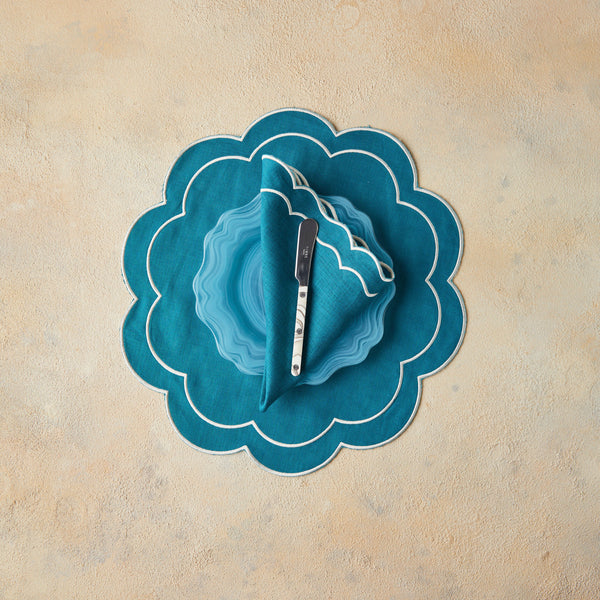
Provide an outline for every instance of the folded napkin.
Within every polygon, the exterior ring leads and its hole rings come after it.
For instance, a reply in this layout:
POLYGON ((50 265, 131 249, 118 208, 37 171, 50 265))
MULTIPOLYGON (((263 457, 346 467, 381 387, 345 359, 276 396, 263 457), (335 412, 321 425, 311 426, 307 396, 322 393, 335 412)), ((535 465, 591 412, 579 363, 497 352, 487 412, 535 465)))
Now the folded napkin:
POLYGON ((272 156, 263 156, 261 184, 261 237, 262 273, 266 328, 266 352, 259 409, 263 411, 295 385, 321 383, 339 368, 360 362, 365 359, 370 349, 383 336, 383 313, 395 293, 394 276, 391 260, 370 234, 369 246, 363 238, 353 233, 348 226, 355 227, 357 222, 347 201, 329 202, 310 188, 304 176, 292 167, 272 156), (313 257, 309 289, 302 372, 298 377, 291 374, 291 364, 298 286, 295 274, 297 239, 299 225, 304 218, 313 218, 320 224, 313 257))

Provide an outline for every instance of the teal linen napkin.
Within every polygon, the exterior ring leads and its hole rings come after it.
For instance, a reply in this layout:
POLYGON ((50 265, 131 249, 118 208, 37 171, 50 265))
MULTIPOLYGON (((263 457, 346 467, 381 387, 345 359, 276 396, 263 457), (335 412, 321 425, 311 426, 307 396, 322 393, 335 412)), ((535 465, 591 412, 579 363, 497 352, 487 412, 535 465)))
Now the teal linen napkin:
MULTIPOLYGON (((259 409, 264 411, 287 391, 298 385, 323 383, 324 379, 314 375, 324 372, 329 376, 339 364, 348 364, 348 355, 355 364, 365 359, 372 344, 365 346, 364 337, 373 334, 365 328, 365 322, 382 324, 384 311, 395 292, 394 275, 391 259, 380 247, 370 248, 343 223, 332 205, 310 188, 304 176, 292 167, 272 156, 263 156, 261 186, 261 242, 263 287, 266 323, 266 353, 259 409), (318 221, 319 229, 313 259, 309 290, 302 373, 298 376, 291 375, 291 363, 298 283, 294 276, 298 228, 304 218, 312 218, 318 221)), ((381 339, 382 329, 374 342, 381 339)))

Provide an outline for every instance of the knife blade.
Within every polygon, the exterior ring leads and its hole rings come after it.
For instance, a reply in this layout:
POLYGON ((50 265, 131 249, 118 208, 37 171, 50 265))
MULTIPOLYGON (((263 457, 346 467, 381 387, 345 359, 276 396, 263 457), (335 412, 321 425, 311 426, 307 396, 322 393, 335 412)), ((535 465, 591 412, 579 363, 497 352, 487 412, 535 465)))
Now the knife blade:
POLYGON ((305 219, 299 224, 295 273, 298 284, 298 292, 295 323, 291 370, 293 377, 301 374, 304 337, 306 323, 309 280, 315 243, 318 231, 318 222, 313 219, 305 219))

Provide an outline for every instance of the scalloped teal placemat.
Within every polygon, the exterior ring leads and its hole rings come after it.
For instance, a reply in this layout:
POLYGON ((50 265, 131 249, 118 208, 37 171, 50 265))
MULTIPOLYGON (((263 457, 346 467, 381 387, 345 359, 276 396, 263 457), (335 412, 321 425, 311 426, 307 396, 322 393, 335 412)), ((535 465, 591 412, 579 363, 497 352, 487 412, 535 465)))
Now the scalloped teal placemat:
POLYGON ((141 215, 130 230, 123 251, 123 273, 134 299, 123 325, 122 338, 125 354, 133 370, 146 384, 165 393, 169 417, 184 439, 196 448, 213 453, 249 452, 264 468, 286 476, 311 472, 330 461, 342 447, 367 448, 391 441, 406 428, 415 415, 420 397, 422 379, 443 368, 455 356, 464 336, 466 316, 463 300, 453 281, 460 262, 463 245, 462 230, 456 214, 442 198, 418 187, 414 163, 406 147, 390 134, 370 128, 356 128, 337 132, 326 119, 305 110, 287 109, 271 112, 254 122, 242 137, 216 136, 197 141, 177 159, 166 179, 163 203, 141 215), (203 241, 223 212, 249 203, 260 189, 262 155, 272 155, 301 172, 320 196, 342 196, 370 217, 379 242, 392 259, 396 276, 396 292, 385 313, 384 336, 361 364, 341 369, 320 386, 296 386, 262 413, 258 407, 263 377, 244 374, 219 354, 211 330, 196 316, 193 280, 203 260, 203 241))

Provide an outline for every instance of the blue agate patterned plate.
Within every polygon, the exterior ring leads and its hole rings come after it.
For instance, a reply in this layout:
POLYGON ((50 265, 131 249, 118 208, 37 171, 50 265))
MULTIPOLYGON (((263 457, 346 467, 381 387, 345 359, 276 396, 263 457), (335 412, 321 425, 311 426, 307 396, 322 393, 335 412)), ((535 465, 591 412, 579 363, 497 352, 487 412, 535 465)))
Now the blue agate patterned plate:
MULTIPOLYGON (((199 317, 212 331, 219 353, 226 359, 232 361, 241 372, 250 375, 262 375, 264 371, 266 338, 265 308, 262 284, 261 251, 261 199, 259 195, 246 205, 223 213, 214 228, 205 236, 202 264, 193 281, 193 287, 196 298, 196 311, 199 317)), ((325 360, 319 361, 317 368, 307 372, 303 384, 316 385, 323 383, 337 370, 363 361, 370 349, 383 337, 383 314, 392 297, 388 295, 381 295, 378 301, 366 305, 367 310, 351 326, 343 329, 325 360)), ((391 260, 377 242, 372 225, 367 215, 355 209, 349 201, 340 197, 320 198, 324 209, 348 226, 355 240, 385 260, 391 260)), ((394 273, 385 262, 382 267, 394 273)))

